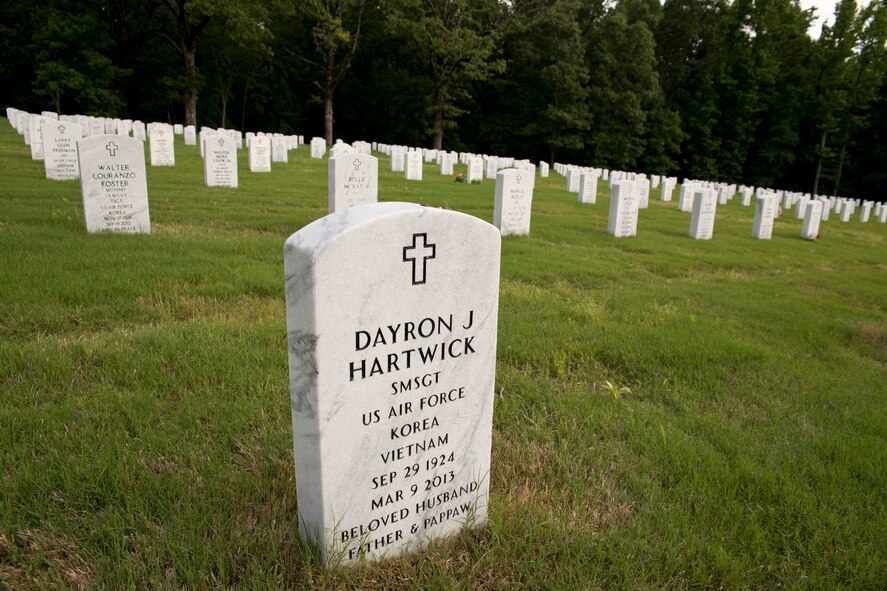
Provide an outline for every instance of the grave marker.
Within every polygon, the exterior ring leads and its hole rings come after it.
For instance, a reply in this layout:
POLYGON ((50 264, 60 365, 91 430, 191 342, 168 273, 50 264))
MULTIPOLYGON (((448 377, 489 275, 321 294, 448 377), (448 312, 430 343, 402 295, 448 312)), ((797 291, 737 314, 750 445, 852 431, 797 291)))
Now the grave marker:
POLYGON ((703 239, 707 240, 712 238, 717 204, 722 197, 722 192, 717 190, 709 189, 697 189, 694 194, 689 237, 696 239, 703 239))
POLYGON ((512 168, 503 170, 498 172, 496 178, 494 209, 494 225, 499 228, 503 236, 511 234, 524 235, 529 234, 534 181, 534 175, 522 170, 512 168))
MULTIPOLYGON (((237 152, 236 142, 231 138, 220 135, 209 135, 204 141, 204 162, 205 182, 207 187, 221 187, 238 188, 237 152)), ((186 135, 189 128, 185 128, 186 135)))
POLYGON ((103 134, 80 139, 77 143, 79 170, 86 228, 91 233, 106 231, 122 233, 150 233, 150 225, 145 168, 145 159, 143 143, 136 139, 117 135, 103 134))
POLYGON ((63 122, 50 120, 41 127, 41 133, 44 156, 44 164, 46 177, 51 180, 73 180, 79 177, 77 154, 77 143, 82 137, 80 126, 73 122, 63 122))
POLYGON ((608 219, 608 233, 616 237, 626 237, 636 235, 637 229, 639 190, 635 181, 621 180, 613 182, 608 219))
POLYGON ((378 202, 378 160, 373 156, 361 153, 353 152, 340 154, 329 158, 328 163, 328 200, 329 214, 359 205, 378 202))
POLYGON ((172 127, 166 124, 153 124, 148 126, 149 149, 151 166, 175 166, 174 140, 174 135, 172 127))
POLYGON ((269 136, 254 136, 249 143, 249 168, 251 172, 271 172, 271 145, 269 136))
POLYGON ((499 281, 500 235, 496 228, 467 214, 403 203, 380 203, 355 207, 323 217, 289 237, 284 248, 291 404, 300 534, 317 546, 326 565, 345 564, 418 550, 436 538, 485 522, 488 501, 499 281))
POLYGON ((808 240, 817 240, 819 233, 819 229, 823 205, 821 201, 817 200, 812 200, 806 203, 805 213, 802 226, 801 237, 808 240))

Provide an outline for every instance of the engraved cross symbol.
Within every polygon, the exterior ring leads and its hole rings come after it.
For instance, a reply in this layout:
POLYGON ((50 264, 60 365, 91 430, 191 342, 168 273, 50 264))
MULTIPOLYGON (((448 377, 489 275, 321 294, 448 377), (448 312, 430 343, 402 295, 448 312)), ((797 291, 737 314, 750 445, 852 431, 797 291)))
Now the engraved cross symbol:
POLYGON ((63 125, 59 125, 58 130, 59 134, 63 134, 65 130, 65 126, 63 125))
POLYGON ((353 166, 355 171, 359 171, 361 165, 361 161, 359 159, 355 159, 353 162, 353 166))
POLYGON ((522 177, 519 173, 515 178, 516 182, 519 184, 521 183, 522 177))
POLYGON ((106 147, 111 157, 116 156, 116 151, 117 151, 119 147, 112 141, 106 145, 106 147))
POLYGON ((428 260, 436 258, 436 245, 427 243, 427 233, 415 233, 412 238, 412 245, 403 247, 403 262, 412 262, 412 285, 426 284, 426 266, 428 260))
POLYGON ((224 140, 223 138, 219 138, 219 146, 224 146, 224 140))

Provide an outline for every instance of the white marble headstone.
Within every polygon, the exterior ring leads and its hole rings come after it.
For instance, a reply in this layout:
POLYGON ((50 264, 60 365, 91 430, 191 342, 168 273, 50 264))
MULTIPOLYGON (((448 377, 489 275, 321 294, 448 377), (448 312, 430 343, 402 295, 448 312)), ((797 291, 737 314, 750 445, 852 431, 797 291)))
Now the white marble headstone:
POLYGON ((271 139, 267 136, 259 136, 257 135, 250 140, 249 145, 249 170, 252 172, 271 172, 271 139))
POLYGON ((389 202, 353 207, 324 217, 290 236, 284 248, 291 404, 300 534, 317 546, 326 564, 349 563, 418 550, 434 539, 484 522, 487 514, 495 372, 500 246, 500 233, 494 226, 466 214, 411 204, 389 202))
POLYGON ((691 238, 708 240, 712 238, 716 211, 718 200, 721 198, 722 192, 714 189, 697 189, 694 194, 689 235, 691 238))
POLYGON ((271 144, 272 162, 283 163, 288 163, 288 147, 286 137, 281 134, 274 134, 271 138, 271 144))
POLYGON ((148 128, 149 149, 151 166, 175 166, 174 138, 173 127, 165 124, 155 124, 148 128))
POLYGON ((81 139, 77 143, 81 187, 86 227, 88 232, 150 233, 150 225, 145 167, 145 157, 143 143, 136 139, 114 134, 102 134, 81 139))
POLYGON ((315 159, 319 159, 323 158, 326 152, 326 142, 324 138, 314 137, 310 143, 310 157, 315 159))
POLYGON ((522 235, 528 235, 530 230, 531 211, 535 176, 527 171, 519 169, 509 168, 498 172, 496 178, 494 209, 494 225, 498 227, 503 236, 511 234, 522 235))
MULTIPOLYGON (((206 187, 227 187, 234 188, 238 187, 237 148, 235 140, 231 137, 220 134, 206 136, 204 143, 204 170, 206 187)), ((185 128, 186 135, 189 128, 185 128)))
POLYGON ((626 237, 636 235, 638 214, 639 190, 635 181, 622 180, 613 182, 608 217, 608 233, 616 237, 626 237))
POLYGON ((466 179, 468 184, 481 183, 483 179, 483 160, 479 157, 472 157, 468 159, 467 168, 467 175, 466 179))
POLYGON ((54 180, 70 180, 77 179, 79 175, 77 156, 77 143, 82 137, 80 126, 76 123, 51 120, 42 125, 41 132, 44 156, 44 166, 47 179, 54 180))
POLYGON ((183 132, 185 145, 196 145, 196 130, 195 126, 190 125, 185 127, 183 132))
POLYGON ((809 240, 816 240, 819 235, 819 228, 823 207, 823 203, 818 200, 811 200, 806 203, 805 212, 802 225, 801 238, 809 240))
POLYGON ((416 180, 421 181, 423 177, 423 161, 421 152, 412 150, 406 153, 405 170, 405 180, 416 180))
POLYGON ((42 128, 44 124, 51 121, 55 122, 57 120, 41 115, 31 115, 28 121, 28 134, 30 141, 29 145, 31 153, 32 160, 44 160, 44 155, 42 132, 42 128))
POLYGON ((350 152, 331 156, 328 161, 328 206, 331 213, 359 205, 374 203, 378 201, 378 160, 374 156, 356 152, 350 152))
POLYGON ((778 205, 778 199, 775 195, 769 194, 759 195, 756 199, 756 204, 752 236, 757 239, 762 239, 767 240, 771 239, 774 222, 778 205))
POLYGON ((598 178, 599 178, 596 172, 591 170, 586 170, 581 173, 579 182, 578 199, 579 203, 596 204, 598 178))

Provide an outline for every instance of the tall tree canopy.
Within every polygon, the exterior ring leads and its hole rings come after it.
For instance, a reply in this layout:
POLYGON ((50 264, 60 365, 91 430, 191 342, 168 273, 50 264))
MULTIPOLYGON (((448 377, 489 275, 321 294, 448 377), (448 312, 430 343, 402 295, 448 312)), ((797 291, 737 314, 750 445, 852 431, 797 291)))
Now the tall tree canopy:
POLYGON ((27 109, 86 113, 324 136, 329 141, 362 139, 544 159, 822 193, 880 198, 887 176, 887 0, 839 0, 833 22, 815 39, 808 34, 812 14, 792 0, 325 0, 7 0, 0 4, 0 70, 6 82, 0 89, 6 105, 27 109))

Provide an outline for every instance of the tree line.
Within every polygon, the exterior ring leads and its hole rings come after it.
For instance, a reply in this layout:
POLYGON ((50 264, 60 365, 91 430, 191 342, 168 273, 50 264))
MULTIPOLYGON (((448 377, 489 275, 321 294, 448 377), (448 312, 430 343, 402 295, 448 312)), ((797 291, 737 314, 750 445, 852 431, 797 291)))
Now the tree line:
POLYGON ((860 6, 853 0, 840 0, 832 24, 815 40, 808 33, 813 14, 792 0, 566 0, 19 0, 5 0, 0 11, 4 103, 17 108, 126 117, 136 119, 322 136, 350 141, 360 139, 558 161, 829 194, 881 198, 887 182, 887 18, 884 0, 860 6))

